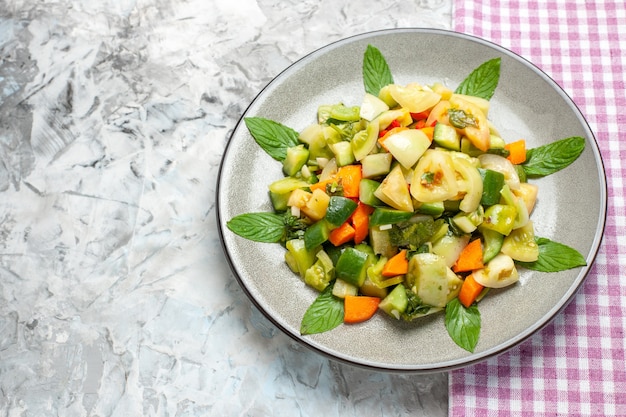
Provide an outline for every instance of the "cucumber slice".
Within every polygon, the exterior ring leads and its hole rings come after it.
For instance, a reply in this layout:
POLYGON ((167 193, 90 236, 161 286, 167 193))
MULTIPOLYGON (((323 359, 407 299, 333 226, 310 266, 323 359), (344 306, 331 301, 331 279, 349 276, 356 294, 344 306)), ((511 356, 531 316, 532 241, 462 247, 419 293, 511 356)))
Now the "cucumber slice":
POLYGON ((437 123, 434 128, 433 135, 433 141, 438 145, 445 148, 457 151, 461 151, 461 146, 460 137, 457 132, 455 128, 449 125, 442 123, 437 123))
POLYGON ((406 288, 402 284, 398 284, 379 304, 379 308, 384 311, 391 316, 397 319, 400 319, 402 313, 404 313, 407 307, 408 303, 408 298, 406 292, 406 288))
POLYGON ((384 205, 384 203, 379 199, 374 194, 376 190, 380 185, 380 183, 376 181, 369 179, 363 178, 359 185, 359 198, 361 202, 370 206, 375 206, 373 207, 384 205))
POLYGON ((337 227, 343 224, 357 208, 357 203, 348 198, 339 196, 331 196, 328 205, 326 213, 326 221, 332 225, 337 227))
POLYGON ((336 273, 336 278, 347 282, 360 288, 366 277, 366 272, 368 265, 368 254, 354 248, 348 247, 343 252, 339 258, 335 269, 336 273))
POLYGON ((304 234, 304 238, 305 248, 308 250, 315 248, 323 243, 328 240, 330 229, 328 222, 324 219, 322 219, 307 228, 304 234))
POLYGON ((382 208, 380 207, 375 209, 370 218, 370 227, 382 225, 393 224, 408 220, 412 217, 414 213, 412 212, 403 211, 389 208, 382 208))
POLYGON ((309 158, 309 151, 302 143, 300 145, 289 147, 286 152, 286 156, 283 162, 283 171, 285 175, 290 177, 293 176, 300 171, 301 168, 308 162, 309 158))

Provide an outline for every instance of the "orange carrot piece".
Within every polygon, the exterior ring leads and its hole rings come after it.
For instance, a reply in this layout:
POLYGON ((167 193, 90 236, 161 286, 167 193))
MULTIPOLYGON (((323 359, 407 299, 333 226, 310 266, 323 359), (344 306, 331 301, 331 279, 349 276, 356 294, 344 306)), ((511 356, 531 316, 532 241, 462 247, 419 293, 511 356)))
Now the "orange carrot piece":
POLYGON ((469 274, 465 279, 461 287, 458 297, 459 301, 467 308, 468 308, 472 305, 484 288, 484 287, 475 280, 473 274, 469 274))
POLYGON ((369 296, 355 296, 349 295, 344 298, 344 323, 353 324, 365 321, 371 318, 376 312, 380 302, 380 298, 369 296))
POLYGON ((353 198, 358 198, 359 196, 360 182, 362 178, 362 173, 360 165, 346 165, 339 168, 337 173, 337 177, 341 182, 344 197, 353 198))
POLYGON ((505 147, 509 152, 507 158, 511 163, 516 164, 520 164, 526 161, 526 145, 524 139, 520 139, 520 140, 506 144, 505 147))
POLYGON ((318 183, 311 184, 309 188, 313 191, 316 189, 319 189, 326 192, 326 186, 327 184, 331 184, 337 180, 336 178, 332 177, 333 178, 325 179, 327 180, 316 182, 318 183))
POLYGON ((393 277, 399 275, 406 274, 408 271, 408 260, 406 256, 408 250, 404 249, 395 255, 388 260, 383 267, 382 272, 383 277, 393 277))
POLYGON ((348 242, 354 239, 355 234, 355 230, 350 224, 350 223, 346 221, 342 225, 337 228, 332 230, 329 234, 329 241, 335 246, 339 246, 348 242))
POLYGON ((368 236, 369 230, 369 216, 374 210, 374 208, 359 201, 356 209, 351 216, 350 221, 355 231, 354 239, 354 243, 357 244, 361 243, 368 236))
POLYGON ((463 272, 476 270, 484 267, 483 261, 483 253, 481 241, 480 239, 475 239, 468 244, 461 252, 456 262, 451 269, 455 272, 463 272))
POLYGON ((427 126, 429 127, 424 127, 420 129, 423 133, 425 133, 428 138, 429 138, 431 142, 433 141, 434 129, 434 127, 432 126, 427 126))

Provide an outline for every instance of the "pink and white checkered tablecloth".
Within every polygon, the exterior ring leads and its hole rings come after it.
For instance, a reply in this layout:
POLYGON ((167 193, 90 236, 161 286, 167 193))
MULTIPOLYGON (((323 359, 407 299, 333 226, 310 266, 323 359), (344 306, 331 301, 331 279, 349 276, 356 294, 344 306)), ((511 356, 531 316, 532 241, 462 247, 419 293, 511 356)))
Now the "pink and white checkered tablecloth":
POLYGON ((608 186, 608 214, 605 235, 594 266, 576 297, 547 327, 514 349, 480 364, 451 372, 449 414, 455 416, 626 416, 626 194, 626 4, 624 0, 595 1, 591 0, 532 0, 528 1, 456 0, 454 12, 454 30, 489 40, 508 48, 533 62, 562 86, 583 112, 596 136, 605 164, 608 186))

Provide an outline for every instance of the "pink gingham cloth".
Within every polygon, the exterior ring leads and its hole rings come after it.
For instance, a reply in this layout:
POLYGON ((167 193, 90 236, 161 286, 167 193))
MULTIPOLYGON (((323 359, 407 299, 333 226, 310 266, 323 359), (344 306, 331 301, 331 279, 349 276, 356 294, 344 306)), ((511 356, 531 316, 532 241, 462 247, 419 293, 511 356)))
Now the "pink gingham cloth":
POLYGON ((556 0, 530 1, 456 0, 454 11, 454 30, 483 38, 501 45, 528 59, 552 77, 572 98, 586 117, 598 141, 605 164, 608 186, 608 211, 605 235, 593 268, 574 300, 546 327, 520 345, 499 356, 473 366, 451 372, 449 382, 449 416, 626 416, 626 166, 626 0, 556 0))

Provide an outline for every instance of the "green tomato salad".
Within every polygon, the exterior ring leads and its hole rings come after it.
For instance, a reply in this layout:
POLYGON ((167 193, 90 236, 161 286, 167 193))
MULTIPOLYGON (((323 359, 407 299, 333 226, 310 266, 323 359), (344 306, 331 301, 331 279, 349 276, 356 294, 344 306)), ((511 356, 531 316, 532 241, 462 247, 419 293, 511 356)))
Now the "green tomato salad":
POLYGON ((535 148, 527 148, 524 138, 504 139, 489 119, 490 101, 499 82, 501 58, 493 58, 472 71, 454 90, 439 82, 427 86, 416 82, 405 85, 396 84, 384 56, 375 46, 368 45, 363 58, 364 97, 360 103, 320 104, 314 122, 297 131, 276 121, 258 117, 243 118, 249 131, 257 143, 282 166, 284 177, 268 185, 268 192, 274 212, 250 213, 234 216, 226 225, 236 235, 259 242, 278 243, 285 247, 285 260, 292 272, 319 294, 303 316, 300 332, 304 335, 329 331, 341 325, 364 322, 379 312, 397 320, 409 321, 442 311, 449 336, 462 348, 473 353, 479 338, 481 322, 478 305, 490 289, 516 285, 522 268, 545 272, 554 272, 587 265, 583 256, 570 246, 537 236, 531 216, 540 190, 531 180, 559 172, 574 162, 586 147, 583 137, 569 137, 535 148))

